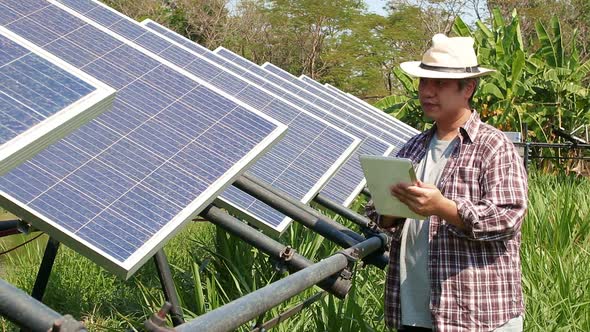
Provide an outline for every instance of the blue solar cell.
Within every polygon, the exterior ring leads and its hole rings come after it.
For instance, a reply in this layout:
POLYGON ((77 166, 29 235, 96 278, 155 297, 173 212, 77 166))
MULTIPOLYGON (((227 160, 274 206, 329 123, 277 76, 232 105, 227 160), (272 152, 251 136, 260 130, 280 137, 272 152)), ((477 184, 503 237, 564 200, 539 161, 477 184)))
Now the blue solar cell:
MULTIPOLYGON (((95 7, 85 13, 85 17, 86 16, 99 23, 105 26, 109 26, 115 24, 122 19, 113 11, 101 6, 93 6, 95 7)), ((82 2, 87 2, 85 1, 79 1, 82 2)), ((78 5, 75 6, 78 7, 78 5)))
MULTIPOLYGON (((226 93, 230 94, 267 114, 281 112, 291 113, 284 123, 290 126, 289 134, 257 163, 252 166, 252 172, 259 170, 265 175, 262 179, 272 182, 284 173, 293 171, 288 166, 294 164, 299 165, 299 175, 306 178, 293 185, 298 190, 288 192, 296 198, 302 200, 310 195, 310 191, 316 191, 324 184, 328 177, 351 152, 356 143, 354 138, 318 119, 313 118, 300 110, 270 94, 266 91, 224 69, 216 64, 201 57, 188 49, 183 48, 128 19, 120 15, 113 15, 111 10, 96 7, 90 10, 85 9, 87 14, 100 23, 145 48, 215 86, 226 93), (310 157, 318 155, 312 150, 312 141, 323 145, 332 151, 312 161, 310 157), (266 165, 282 166, 277 173, 266 172, 266 165), (145 32, 141 35, 133 25, 136 25, 145 32), (328 141, 327 137, 339 137, 336 141, 328 141), (105 13, 105 17, 99 17, 98 13, 105 13)), ((151 72, 143 80, 162 83, 169 81, 165 73, 151 72)), ((285 215, 273 214, 280 217, 273 220, 260 220, 271 226, 284 225, 285 215)), ((187 92, 184 84, 179 86, 172 82, 167 86, 174 86, 179 98, 187 92)), ((243 127, 240 123, 229 121, 225 124, 237 125, 236 129, 243 127)), ((247 206, 240 205, 239 208, 247 209, 247 206)), ((208 99, 202 102, 212 104, 208 99)), ((154 134, 157 139, 157 130, 154 134)), ((210 144, 219 144, 218 141, 210 144)))
POLYGON ((0 175, 24 161, 54 141, 85 122, 77 118, 79 114, 87 113, 89 118, 108 108, 108 102, 101 107, 99 103, 105 100, 112 100, 113 90, 96 81, 88 82, 77 73, 68 72, 74 70, 44 54, 8 31, 0 30, 0 175), (86 105, 81 105, 86 101, 86 105))
POLYGON ((2 11, 0 11, 0 25, 5 25, 11 23, 16 20, 19 16, 17 13, 2 11))
POLYGON ((349 111, 360 116, 364 119, 373 123, 377 123, 380 125, 387 125, 386 129, 398 134, 407 140, 419 132, 417 130, 392 117, 391 116, 391 121, 383 122, 383 119, 370 112, 366 112, 364 108, 356 104, 356 102, 352 101, 346 97, 336 95, 326 87, 320 83, 304 75, 298 78, 307 85, 307 90, 330 102, 334 103, 341 107, 345 107, 349 111))
POLYGON ((88 1, 70 0, 63 0, 61 2, 78 12, 82 13, 86 13, 91 10, 97 7, 98 5, 97 3, 88 1))
POLYGON ((15 137, 19 134, 27 130, 36 124, 42 121, 45 117, 32 111, 31 109, 17 102, 2 92, 0 94, 0 109, 4 110, 0 114, 0 123, 3 128, 0 134, 2 137, 0 143, 4 143, 15 137))
MULTIPOLYGON (((307 99, 297 95, 301 89, 283 80, 253 63, 223 48, 218 48, 215 52, 224 64, 225 67, 237 73, 247 73, 239 75, 246 77, 255 76, 258 81, 262 81, 266 85, 274 87, 283 98, 299 103, 303 108, 362 139, 362 143, 357 151, 330 180, 320 192, 326 196, 344 205, 349 205, 356 197, 364 185, 364 177, 357 154, 387 155, 395 153, 398 148, 394 147, 353 125, 333 115, 330 111, 318 107, 307 99)), ((149 27, 154 23, 148 23, 149 27)), ((278 115, 272 115, 278 119, 278 115)))
POLYGON ((4 66, 9 63, 31 52, 24 47, 23 47, 16 43, 6 37, 2 36, 0 39, 0 66, 4 66))
MULTIPOLYGON (((192 79, 116 36, 46 1, 3 1, 0 5, 0 12, 17 15, 20 19, 5 26, 50 53, 54 52, 83 71, 101 76, 105 83, 121 88, 112 109, 0 178, 0 204, 32 218, 31 222, 60 240, 71 245, 121 276, 127 277, 149 258, 178 227, 188 221, 229 184, 228 180, 234 178, 280 138, 286 127, 215 90, 205 83, 192 79), (73 28, 65 32, 63 22, 69 22, 73 28), (166 77, 166 82, 157 82, 159 77, 166 77), (186 128, 192 128, 193 132, 182 131, 186 128), (59 23, 52 17, 60 17, 59 23), (180 191, 186 195, 176 195, 180 191)), ((74 1, 73 5, 84 9, 84 1, 74 1)), ((103 13, 93 6, 96 15, 103 13)))

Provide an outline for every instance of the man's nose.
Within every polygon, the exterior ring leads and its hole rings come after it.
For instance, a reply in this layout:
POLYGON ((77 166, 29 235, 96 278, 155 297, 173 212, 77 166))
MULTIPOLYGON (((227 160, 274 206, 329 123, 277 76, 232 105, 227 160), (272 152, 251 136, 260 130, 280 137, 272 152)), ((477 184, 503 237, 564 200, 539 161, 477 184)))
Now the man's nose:
POLYGON ((420 84, 420 89, 419 89, 422 96, 427 97, 434 96, 435 92, 434 85, 433 83, 429 81, 425 81, 420 84))

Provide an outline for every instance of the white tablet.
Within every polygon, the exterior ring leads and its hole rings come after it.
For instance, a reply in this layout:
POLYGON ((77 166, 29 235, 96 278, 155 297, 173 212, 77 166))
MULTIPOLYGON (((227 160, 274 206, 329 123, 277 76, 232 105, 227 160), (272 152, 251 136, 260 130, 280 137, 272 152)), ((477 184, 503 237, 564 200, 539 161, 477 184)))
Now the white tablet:
POLYGON ((378 214, 417 219, 421 220, 426 218, 408 209, 408 206, 401 202, 395 197, 391 195, 390 188, 393 185, 401 182, 412 183, 418 182, 417 180, 413 166, 410 159, 402 158, 367 155, 360 155, 359 158, 363 169, 367 184, 376 209, 378 214))

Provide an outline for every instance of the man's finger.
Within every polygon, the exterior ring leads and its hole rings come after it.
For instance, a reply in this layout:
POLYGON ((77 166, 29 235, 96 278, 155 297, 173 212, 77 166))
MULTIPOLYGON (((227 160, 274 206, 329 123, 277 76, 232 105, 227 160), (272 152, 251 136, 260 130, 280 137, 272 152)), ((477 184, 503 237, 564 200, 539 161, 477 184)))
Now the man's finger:
POLYGON ((413 196, 423 196, 426 194, 426 190, 420 187, 416 186, 411 186, 406 189, 406 193, 413 196))

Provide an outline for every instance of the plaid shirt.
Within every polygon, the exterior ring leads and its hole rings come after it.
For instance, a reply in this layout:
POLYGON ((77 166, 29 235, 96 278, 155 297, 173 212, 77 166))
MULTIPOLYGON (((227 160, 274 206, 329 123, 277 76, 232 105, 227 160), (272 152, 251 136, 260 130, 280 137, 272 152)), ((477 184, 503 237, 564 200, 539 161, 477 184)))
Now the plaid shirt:
MULTIPOLYGON (((481 122, 477 113, 473 111, 470 119, 460 129, 459 142, 443 171, 438 187, 445 197, 456 202, 458 211, 466 230, 459 229, 436 216, 430 218, 428 263, 430 286, 430 305, 434 331, 491 331, 523 313, 524 307, 521 285, 520 248, 521 234, 520 230, 527 206, 527 178, 523 163, 511 142, 498 130, 481 122)), ((390 261, 385 290, 385 319, 388 326, 396 329, 401 322, 399 257, 403 221, 388 230, 392 233, 390 261)), ((426 155, 429 141, 437 128, 433 128, 414 137, 398 152, 398 157, 410 158, 415 165, 426 155)), ((379 217, 370 202, 366 208, 367 216, 375 221, 379 217)))

